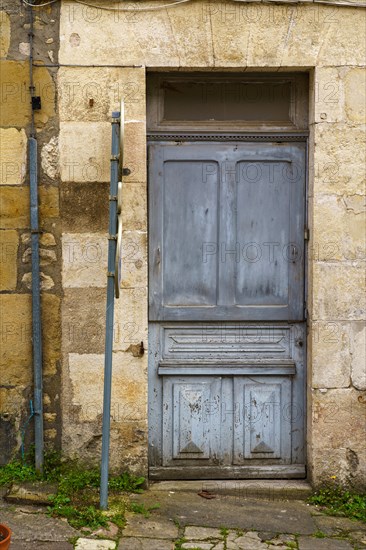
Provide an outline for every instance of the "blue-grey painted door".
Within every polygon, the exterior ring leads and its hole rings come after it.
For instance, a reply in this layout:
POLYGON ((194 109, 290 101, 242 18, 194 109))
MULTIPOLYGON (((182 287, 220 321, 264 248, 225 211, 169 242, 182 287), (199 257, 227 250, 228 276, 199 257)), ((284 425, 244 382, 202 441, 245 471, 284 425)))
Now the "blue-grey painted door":
POLYGON ((150 476, 158 478, 303 477, 305 469, 304 440, 304 385, 305 351, 304 300, 305 143, 157 142, 149 146, 149 421, 150 476))

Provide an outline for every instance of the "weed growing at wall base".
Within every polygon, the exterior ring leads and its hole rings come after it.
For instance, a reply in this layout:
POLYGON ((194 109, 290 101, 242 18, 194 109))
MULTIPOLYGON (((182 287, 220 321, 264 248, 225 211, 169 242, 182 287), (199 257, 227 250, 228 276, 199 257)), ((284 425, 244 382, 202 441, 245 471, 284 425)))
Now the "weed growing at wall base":
POLYGON ((57 493, 49 496, 50 504, 47 511, 51 517, 65 517, 73 528, 87 527, 91 530, 108 526, 108 521, 112 521, 121 529, 124 524, 124 511, 129 510, 134 511, 133 503, 129 502, 128 493, 141 493, 146 478, 132 476, 126 472, 110 478, 109 482, 110 498, 110 512, 102 512, 99 508, 99 497, 100 473, 97 468, 87 469, 80 463, 68 461, 63 461, 57 453, 52 452, 45 455, 44 475, 38 474, 33 466, 18 461, 14 461, 0 468, 0 485, 9 485, 14 482, 26 482, 42 481, 53 482, 57 484, 57 493), (125 492, 125 496, 120 494, 125 492))
POLYGON ((320 508, 325 513, 329 515, 345 517, 366 522, 366 495, 356 494, 346 490, 334 483, 334 484, 325 486, 316 491, 308 500, 308 502, 320 508))

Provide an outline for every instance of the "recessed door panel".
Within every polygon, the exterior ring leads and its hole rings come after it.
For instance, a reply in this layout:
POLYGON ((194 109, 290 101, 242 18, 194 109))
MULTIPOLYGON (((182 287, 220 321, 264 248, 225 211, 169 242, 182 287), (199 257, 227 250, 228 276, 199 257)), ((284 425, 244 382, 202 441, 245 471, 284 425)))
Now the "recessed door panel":
POLYGON ((162 304, 165 309, 172 306, 184 308, 191 306, 216 306, 217 272, 215 259, 211 256, 207 256, 207 261, 203 261, 200 242, 216 242, 218 233, 218 200, 219 182, 217 166, 213 160, 208 159, 214 177, 204 177, 203 168, 203 162, 187 160, 165 161, 164 166, 162 225, 163 246, 162 251, 162 271, 163 289, 162 304))
POLYGON ((301 321, 304 316, 303 300, 304 246, 305 147, 303 143, 283 144, 242 144, 198 143, 194 145, 186 144, 155 144, 150 147, 150 180, 149 193, 151 208, 149 316, 151 321, 176 320, 251 320, 255 321, 282 320, 301 321))

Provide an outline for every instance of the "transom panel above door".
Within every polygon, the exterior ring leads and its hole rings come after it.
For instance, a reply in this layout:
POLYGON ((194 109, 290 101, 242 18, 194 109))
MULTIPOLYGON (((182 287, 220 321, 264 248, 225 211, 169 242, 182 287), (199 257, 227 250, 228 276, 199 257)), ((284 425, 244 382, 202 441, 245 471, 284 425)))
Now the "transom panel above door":
POLYGON ((150 241, 149 262, 150 268, 149 317, 151 321, 183 321, 228 320, 265 321, 276 320, 301 321, 304 317, 304 248, 305 143, 201 143, 177 143, 155 143, 149 146, 149 163, 150 241))

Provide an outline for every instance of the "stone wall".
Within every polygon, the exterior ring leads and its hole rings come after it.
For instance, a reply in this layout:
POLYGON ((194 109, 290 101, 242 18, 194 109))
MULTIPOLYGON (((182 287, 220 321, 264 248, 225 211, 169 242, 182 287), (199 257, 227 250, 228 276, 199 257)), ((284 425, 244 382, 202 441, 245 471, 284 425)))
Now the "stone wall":
MULTIPOLYGON (((147 350, 147 306, 146 113, 145 70, 309 71, 310 75, 309 206, 310 233, 308 275, 308 460, 310 478, 315 485, 336 475, 340 481, 361 487, 366 479, 365 433, 366 405, 364 302, 365 222, 364 187, 365 145, 365 9, 317 5, 271 5, 223 1, 194 0, 168 10, 136 11, 157 6, 157 2, 138 1, 124 11, 111 4, 115 11, 101 10, 65 0, 61 2, 59 68, 57 76, 59 135, 51 107, 43 115, 39 136, 45 136, 42 156, 41 208, 45 230, 54 235, 56 246, 43 246, 61 256, 59 248, 60 224, 62 228, 62 376, 62 446, 65 453, 97 461, 100 455, 105 303, 110 137, 110 112, 118 109, 121 96, 126 101, 126 165, 132 170, 125 183, 123 219, 125 250, 121 298, 116 303, 116 315, 111 463, 114 469, 127 465, 133 472, 147 473, 147 354, 138 353, 141 340, 147 350), (61 185, 59 218, 56 190, 59 165, 61 185)), ((19 236, 27 230, 26 198, 28 189, 22 182, 26 119, 12 122, 10 138, 20 149, 17 167, 1 190, 5 192, 7 242, 20 249, 4 276, 7 300, 26 300, 28 291, 22 282, 25 264, 21 261, 26 246, 19 236)), ((61 294, 61 282, 52 262, 44 266, 44 274, 51 278, 55 286, 43 293, 56 301, 61 294)), ((16 360, 22 375, 29 370, 29 341, 16 360)), ((12 392, 21 395, 19 382, 11 375, 12 392)), ((19 59, 14 45, 7 64, 19 59)), ((53 76, 52 69, 39 68, 47 74, 53 76)), ((26 302, 22 311, 29 318, 26 302)))
MULTIPOLYGON (((17 455, 21 440, 21 431, 30 412, 30 400, 33 396, 33 370, 32 351, 30 218, 29 207, 29 175, 27 141, 30 131, 31 110, 29 84, 30 18, 28 9, 19 2, 4 0, 0 13, 1 35, 1 52, 0 69, 1 73, 0 136, 1 171, 0 178, 0 238, 1 242, 0 311, 1 354, 0 407, 0 465, 17 455)), ((58 175, 58 164, 55 154, 54 143, 58 136, 58 118, 56 112, 56 80, 59 30, 59 6, 54 5, 34 12, 34 72, 35 94, 41 96, 42 108, 35 112, 35 123, 39 152, 39 192, 40 214, 40 255, 42 296, 45 440, 48 447, 59 448, 61 441, 60 397, 61 317, 61 273, 60 266, 61 254, 58 175)), ((33 427, 31 422, 26 434, 25 450, 29 451, 33 436, 33 427)))

